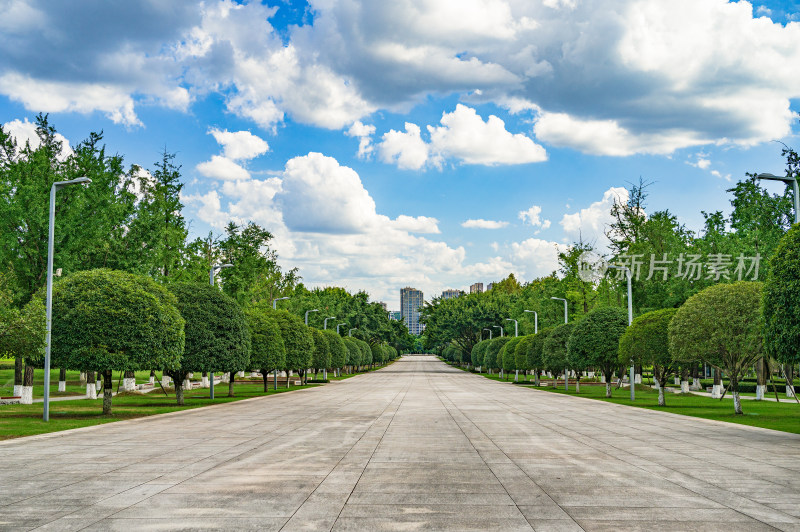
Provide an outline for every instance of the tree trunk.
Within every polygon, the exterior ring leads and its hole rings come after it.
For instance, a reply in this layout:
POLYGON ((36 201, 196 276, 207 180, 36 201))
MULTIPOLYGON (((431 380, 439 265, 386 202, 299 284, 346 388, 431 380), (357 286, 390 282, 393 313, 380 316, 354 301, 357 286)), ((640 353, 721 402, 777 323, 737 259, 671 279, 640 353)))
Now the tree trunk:
POLYGON ((766 362, 763 357, 756 362, 755 367, 757 379, 756 396, 756 400, 761 400, 764 398, 766 390, 767 375, 766 366, 766 362))
POLYGON ((24 372, 24 359, 21 357, 15 357, 14 380, 14 396, 20 396, 23 384, 24 372))
POLYGON ((658 391, 659 392, 658 399, 658 406, 666 406, 665 403, 665 397, 664 388, 663 386, 659 386, 658 391))
POLYGON ((66 391, 66 369, 64 368, 60 368, 59 373, 59 377, 58 392, 62 392, 66 391))
POLYGON ((230 377, 228 391, 228 397, 233 397, 235 396, 234 389, 234 383, 236 374, 235 370, 230 372, 230 377))
POLYGON ((612 397, 611 388, 611 381, 613 377, 613 375, 609 373, 604 373, 606 383, 606 398, 608 398, 612 397))
POLYGON ((87 383, 86 384, 86 397, 89 399, 96 399, 97 397, 96 379, 94 371, 87 371, 86 374, 87 383))
POLYGON ((170 374, 174 381, 174 388, 176 399, 177 405, 182 406, 185 404, 184 397, 184 389, 183 384, 186 377, 186 372, 177 371, 170 374))
POLYGON ((260 371, 262 375, 263 380, 264 392, 268 392, 268 383, 269 375, 266 369, 261 369, 260 371))
POLYGON ((104 381, 103 400, 103 415, 110 415, 112 412, 112 399, 113 381, 113 377, 112 370, 108 369, 103 372, 104 381))
POLYGON ((32 404, 33 396, 33 390, 34 368, 32 365, 26 364, 24 369, 23 380, 23 384, 21 390, 21 404, 32 404))

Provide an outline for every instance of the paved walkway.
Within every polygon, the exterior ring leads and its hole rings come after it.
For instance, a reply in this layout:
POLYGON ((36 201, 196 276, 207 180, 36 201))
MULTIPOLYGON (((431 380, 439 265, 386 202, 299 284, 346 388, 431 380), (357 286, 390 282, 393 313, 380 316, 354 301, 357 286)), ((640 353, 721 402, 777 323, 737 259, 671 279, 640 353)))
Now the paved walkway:
POLYGON ((210 528, 232 530, 646 530, 800 530, 800 436, 702 420, 520 388, 452 369, 430 357, 407 357, 383 370, 313 389, 46 436, 0 442, 0 530, 165 530, 210 528))

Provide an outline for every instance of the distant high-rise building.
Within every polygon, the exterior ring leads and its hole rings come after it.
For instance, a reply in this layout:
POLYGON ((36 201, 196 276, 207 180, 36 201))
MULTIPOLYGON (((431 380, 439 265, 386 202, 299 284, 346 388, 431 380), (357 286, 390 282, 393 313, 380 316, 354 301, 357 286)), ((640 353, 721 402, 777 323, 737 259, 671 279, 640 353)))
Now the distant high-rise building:
POLYGON ((492 288, 494 284, 495 283, 489 283, 486 288, 487 291, 492 289, 492 288))
POLYGON ((478 282, 473 284, 470 287, 470 293, 482 293, 483 291, 483 283, 478 282))
POLYGON ((382 307, 384 311, 388 311, 386 303, 381 301, 377 303, 382 307))
POLYGON ((401 311, 389 311, 389 319, 392 320, 400 321, 403 319, 401 313, 401 311))
POLYGON ((411 335, 421 335, 423 328, 419 322, 419 310, 423 304, 423 295, 422 291, 410 287, 406 287, 401 290, 400 298, 401 304, 401 315, 411 335))
POLYGON ((443 290, 441 297, 443 299, 445 299, 456 298, 460 296, 462 292, 460 290, 454 289, 448 289, 444 291, 443 290))

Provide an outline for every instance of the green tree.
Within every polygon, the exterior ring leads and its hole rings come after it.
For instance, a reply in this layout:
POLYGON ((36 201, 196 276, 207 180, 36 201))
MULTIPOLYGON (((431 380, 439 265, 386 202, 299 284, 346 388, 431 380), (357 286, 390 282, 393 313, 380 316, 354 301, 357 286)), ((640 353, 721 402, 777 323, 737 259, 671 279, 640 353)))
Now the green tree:
POLYGON ((648 312, 634 319, 620 339, 619 346, 619 361, 620 365, 628 364, 632 359, 636 365, 653 365, 653 378, 657 381, 659 388, 659 395, 658 402, 659 406, 665 406, 664 388, 668 379, 678 370, 678 364, 669 353, 668 334, 668 326, 677 311, 674 307, 648 312))
POLYGON ((507 337, 493 338, 488 345, 484 354, 484 361, 490 374, 494 368, 498 369, 502 368, 502 361, 499 356, 498 356, 501 350, 510 339, 507 337))
MULTIPOLYGON (((764 347, 767 354, 783 364, 787 364, 790 368, 800 361, 800 281, 800 225, 794 225, 781 241, 770 261, 770 270, 764 286, 763 303, 764 321, 764 347)), ((790 369, 787 376, 791 379, 792 370, 790 369)))
MULTIPOLYGON (((306 370, 311 364, 312 353, 314 346, 312 334, 301 318, 283 310, 278 310, 272 312, 280 328, 286 352, 286 357, 284 369, 287 373, 287 387, 289 382, 288 377, 289 371, 297 371, 302 378, 306 370)), ((267 305, 266 301, 262 304, 267 305)))
POLYGON ((545 341, 550 335, 553 332, 554 328, 550 327, 548 328, 540 329, 538 333, 534 335, 534 339, 530 344, 527 354, 528 360, 528 364, 534 371, 534 377, 535 385, 539 387, 539 376, 543 368, 545 367, 543 350, 545 341))
POLYGON ((110 415, 112 400, 112 370, 126 371, 147 370, 158 366, 169 370, 179 367, 184 348, 184 321, 178 309, 175 296, 149 278, 117 271, 101 269, 75 273, 53 285, 52 361, 54 366, 83 370, 97 371, 104 376, 104 391, 103 412, 110 415))
POLYGON ((568 368, 570 364, 567 353, 567 344, 574 327, 574 323, 567 323, 556 326, 544 341, 542 348, 542 358, 544 367, 553 373, 554 377, 553 384, 555 388, 555 376, 559 373, 563 371, 565 380, 568 380, 568 368))
POLYGON ((516 363, 516 349, 523 337, 513 337, 505 344, 500 352, 499 357, 502 358, 502 365, 503 369, 506 374, 506 380, 508 379, 507 374, 510 372, 520 370, 516 363))
POLYGON ((356 339, 350 337, 346 337, 342 340, 344 340, 347 347, 348 351, 345 364, 349 367, 351 372, 355 370, 356 367, 360 365, 360 359, 362 355, 360 348, 356 339))
POLYGON ((232 384, 234 380, 234 371, 246 369, 249 363, 251 343, 250 332, 245 315, 233 299, 208 284, 178 283, 171 283, 168 287, 177 300, 177 307, 185 323, 185 348, 178 364, 165 370, 174 381, 177 404, 184 405, 183 383, 189 373, 200 372, 231 371, 229 395, 233 395, 232 384))
POLYGON ((534 340, 535 335, 532 334, 521 337, 520 343, 518 343, 514 352, 515 360, 515 365, 518 370, 522 370, 525 375, 529 370, 533 369, 530 365, 528 353, 534 340))
POLYGON ((611 397, 611 381, 614 371, 618 366, 619 339, 626 330, 628 323, 627 313, 622 309, 614 307, 606 307, 593 310, 581 321, 576 324, 567 344, 568 356, 577 360, 585 360, 587 366, 599 369, 605 377, 606 385, 606 397, 611 397))
POLYGON ((326 368, 332 368, 339 371, 345 364, 348 349, 342 337, 334 331, 323 331, 326 337, 328 343, 330 354, 330 360, 326 368))
POLYGON ((311 362, 311 366, 314 370, 315 380, 319 371, 325 369, 330 366, 331 356, 329 341, 323 331, 312 327, 309 329, 312 335, 314 347, 313 348, 311 362))
POLYGON ((723 370, 730 380, 729 385, 733 395, 735 414, 742 414, 738 388, 739 381, 763 355, 763 345, 762 336, 763 318, 761 306, 762 283, 741 281, 730 284, 713 285, 690 297, 676 313, 669 325, 668 332, 670 352, 674 360, 686 362, 700 358, 716 368, 723 370))
POLYGON ((471 351, 471 360, 473 367, 477 368, 484 366, 484 357, 487 346, 488 347, 490 340, 486 339, 488 340, 483 340, 474 345, 471 351))
POLYGON ((268 392, 268 378, 270 372, 284 367, 286 354, 280 328, 275 320, 268 311, 260 307, 251 307, 244 310, 251 336, 251 349, 250 364, 252 368, 259 369, 263 379, 264 392, 268 392))

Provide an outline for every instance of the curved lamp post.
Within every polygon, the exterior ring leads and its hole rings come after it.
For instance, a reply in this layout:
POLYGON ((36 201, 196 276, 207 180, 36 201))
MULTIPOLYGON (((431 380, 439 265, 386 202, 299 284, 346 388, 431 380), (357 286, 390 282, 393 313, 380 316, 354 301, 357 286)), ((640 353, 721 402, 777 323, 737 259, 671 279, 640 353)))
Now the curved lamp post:
POLYGON ((46 349, 45 354, 44 379, 43 421, 49 422, 49 398, 50 376, 51 344, 52 318, 52 283, 53 271, 54 239, 55 207, 56 191, 67 186, 93 182, 87 177, 82 177, 67 181, 60 181, 52 183, 50 194, 47 263, 46 300, 46 349))
POLYGON ((324 319, 324 330, 328 329, 327 328, 327 321, 330 319, 336 319, 336 317, 332 316, 324 319))
MULTIPOLYGON (((609 268, 621 270, 625 272, 627 280, 627 292, 628 314, 628 326, 632 324, 633 315, 632 306, 632 274, 630 269, 626 266, 611 264, 610 263, 609 268)), ((633 360, 631 360, 630 377, 630 395, 631 401, 635 401, 635 365, 633 360)))
POLYGON ((281 298, 276 298, 272 300, 272 305, 274 310, 276 310, 276 302, 280 300, 287 300, 291 298, 287 297, 279 297, 281 298))
POLYGON ((317 312, 320 310, 316 309, 310 309, 312 310, 307 310, 305 313, 305 325, 308 326, 308 316, 310 312, 317 312))
POLYGON ((525 313, 533 313, 534 315, 535 320, 534 327, 535 325, 535 330, 534 334, 538 334, 538 315, 537 311, 528 310, 524 310, 525 313))
MULTIPOLYGON (((564 324, 568 323, 568 302, 566 298, 551 297, 552 300, 558 300, 563 301, 564 305, 564 324)), ((569 369, 565 368, 565 390, 568 390, 568 370, 569 369)))

